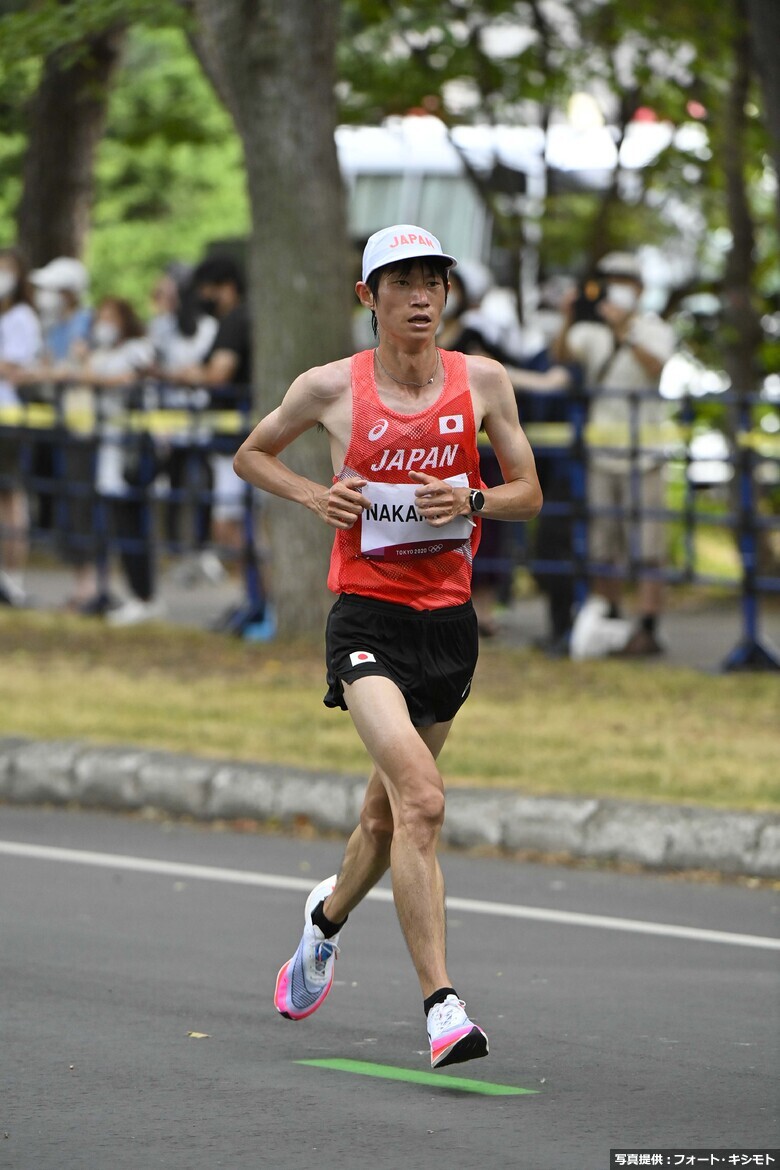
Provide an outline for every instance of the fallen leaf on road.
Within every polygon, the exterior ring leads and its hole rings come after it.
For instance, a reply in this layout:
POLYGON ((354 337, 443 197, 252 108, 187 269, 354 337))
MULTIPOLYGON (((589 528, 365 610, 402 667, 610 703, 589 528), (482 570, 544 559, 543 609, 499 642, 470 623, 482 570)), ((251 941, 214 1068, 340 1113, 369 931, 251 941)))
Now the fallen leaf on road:
POLYGON ((194 1031, 187 1032, 188 1037, 197 1039, 210 1038, 208 1034, 203 1033, 194 1031))

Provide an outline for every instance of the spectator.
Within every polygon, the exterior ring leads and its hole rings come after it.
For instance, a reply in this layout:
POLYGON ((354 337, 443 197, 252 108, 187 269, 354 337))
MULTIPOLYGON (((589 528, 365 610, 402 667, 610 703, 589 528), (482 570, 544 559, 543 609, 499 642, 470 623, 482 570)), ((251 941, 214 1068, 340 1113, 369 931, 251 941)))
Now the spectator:
POLYGON ((168 380, 171 371, 202 362, 211 349, 218 329, 216 317, 201 312, 197 302, 191 266, 173 262, 157 281, 152 292, 153 312, 146 334, 154 347, 157 371, 161 383, 161 405, 165 408, 189 412, 189 424, 183 432, 171 436, 165 464, 172 497, 166 509, 165 526, 167 542, 175 548, 181 544, 183 523, 191 513, 192 529, 189 545, 199 551, 176 571, 184 582, 202 578, 216 582, 224 577, 225 571, 216 555, 203 547, 208 542, 211 520, 210 496, 212 485, 210 461, 200 434, 196 434, 192 425, 196 411, 208 405, 209 397, 206 390, 171 384, 168 380))
MULTIPOLYGON (((11 248, 0 249, 0 428, 3 423, 3 413, 7 412, 12 423, 14 410, 21 405, 17 384, 25 370, 33 365, 39 354, 41 343, 40 323, 31 303, 27 266, 20 252, 11 248)), ((23 575, 28 553, 29 514, 26 494, 22 485, 22 459, 19 439, 0 430, 0 604, 23 605, 26 601, 23 575)))
MULTIPOLYGON (((224 411, 239 410, 247 404, 251 377, 251 346, 250 323, 245 301, 245 287, 243 275, 237 264, 227 256, 214 256, 203 261, 194 271, 193 280, 201 312, 217 319, 218 327, 213 343, 202 362, 184 364, 170 371, 171 380, 179 384, 210 389, 212 409, 224 411)), ((232 462, 239 436, 236 435, 231 451, 213 456, 214 496, 212 534, 216 544, 231 551, 236 559, 244 547, 244 486, 233 470, 232 462)))
MULTIPOLYGON (((489 355, 504 364, 515 390, 522 424, 567 420, 567 404, 560 394, 578 384, 578 368, 551 365, 542 331, 523 328, 517 318, 509 290, 495 288, 489 270, 483 266, 465 262, 450 272, 451 287, 439 340, 442 347, 489 355)), ((499 601, 511 597, 511 550, 507 545, 507 525, 483 520, 483 535, 473 569, 473 599, 483 637, 497 632, 495 609, 499 601)), ((542 645, 555 655, 567 649, 574 593, 570 574, 536 574, 536 582, 548 600, 549 632, 542 645)), ((571 558, 571 525, 569 519, 545 514, 544 507, 535 528, 535 552, 539 559, 564 560, 571 558)), ((537 473, 548 503, 570 499, 568 461, 536 451, 537 473)), ((503 481, 492 449, 480 445, 481 476, 490 487, 503 481)))
POLYGON ((218 322, 214 316, 203 312, 199 306, 193 279, 193 269, 191 265, 175 262, 170 264, 156 282, 152 292, 153 312, 148 323, 147 334, 154 347, 156 362, 163 373, 202 362, 211 349, 218 329, 218 322))
MULTIPOLYGON (((494 283, 490 269, 480 263, 464 261, 449 272, 449 291, 437 340, 441 348, 469 354, 486 354, 497 356, 484 335, 490 330, 479 307, 485 295, 494 283)), ((492 637, 498 632, 496 608, 500 598, 507 599, 511 590, 511 570, 506 568, 505 524, 487 519, 482 521, 482 534, 478 551, 474 559, 472 577, 472 601, 477 615, 479 632, 482 637, 492 637)), ((503 482, 500 468, 491 446, 483 441, 484 436, 478 440, 481 479, 489 487, 503 482)))
POLYGON ((131 625, 160 616, 164 609, 155 599, 155 569, 150 508, 142 492, 154 478, 154 452, 142 435, 133 435, 139 445, 128 446, 128 436, 118 424, 118 417, 127 406, 145 407, 138 378, 153 364, 153 350, 131 305, 120 297, 105 297, 97 307, 92 333, 93 349, 83 369, 71 372, 98 389, 99 416, 102 420, 101 439, 97 456, 96 484, 98 495, 108 503, 120 548, 120 559, 132 597, 115 608, 108 598, 100 595, 95 599, 97 609, 105 609, 107 620, 114 625, 131 625))
MULTIPOLYGON (((673 353, 675 342, 672 328, 655 315, 640 310, 640 300, 643 289, 639 260, 630 253, 613 252, 603 257, 596 267, 596 279, 601 287, 589 320, 575 320, 575 302, 572 297, 556 345, 556 357, 581 363, 587 387, 612 391, 610 395, 598 395, 591 405, 590 418, 596 446, 629 446, 633 391, 658 391, 662 368, 673 353)), ((615 510, 619 516, 591 515, 589 526, 589 558, 594 563, 615 568, 626 564, 631 545, 629 517, 636 491, 641 512, 638 527, 640 579, 638 589, 639 621, 620 653, 626 656, 654 655, 663 650, 656 633, 663 601, 663 584, 656 572, 664 566, 666 551, 665 523, 649 514, 665 507, 664 458, 658 451, 642 450, 633 463, 628 453, 595 449, 588 458, 588 510, 615 510)), ((608 617, 619 618, 623 584, 618 574, 597 574, 592 581, 593 591, 608 602, 608 617)), ((638 419, 640 428, 661 424, 666 412, 660 396, 640 401, 638 419)))
MULTIPOLYGON (((30 274, 34 300, 43 328, 43 363, 39 373, 37 393, 48 399, 51 391, 50 368, 63 364, 84 361, 88 352, 92 313, 83 303, 89 284, 89 276, 86 268, 79 260, 71 257, 58 257, 30 274)), ((72 474, 81 479, 81 465, 85 455, 78 442, 68 451, 64 460, 59 460, 55 441, 44 433, 33 441, 31 454, 32 476, 39 489, 31 493, 35 506, 35 523, 41 530, 52 530, 58 527, 57 498, 61 478, 69 484, 72 474)))
MULTIPOLYGON (((571 516, 556 510, 556 506, 565 506, 568 512, 572 501, 571 460, 568 448, 571 438, 567 425, 570 420, 570 394, 580 387, 581 377, 577 364, 552 364, 548 351, 537 354, 531 369, 509 362, 505 367, 515 389, 521 423, 531 436, 540 484, 544 493, 545 503, 533 529, 533 558, 538 561, 572 562, 573 553, 571 516), (534 426, 544 427, 548 437, 543 441, 534 439, 534 426)), ((533 572, 533 577, 547 604, 548 632, 536 642, 550 657, 567 656, 572 625, 575 595, 573 574, 568 571, 554 572, 541 567, 533 572)))
MULTIPOLYGON (((526 351, 506 363, 506 368, 515 389, 521 423, 524 428, 540 426, 545 429, 547 440, 533 443, 538 476, 544 495, 545 503, 533 529, 533 556, 536 561, 573 562, 572 518, 558 510, 561 505, 570 508, 572 499, 571 456, 567 448, 571 438, 567 425, 570 421, 571 394, 581 386, 581 370, 575 362, 565 365, 553 363, 549 346, 561 328, 561 301, 572 285, 568 278, 549 278, 541 287, 539 303, 529 322, 526 351)), ((570 571, 552 572, 542 568, 533 572, 534 579, 547 604, 549 630, 537 643, 551 657, 568 656, 575 597, 575 581, 570 571)))
POLYGON ((79 260, 69 257, 59 257, 42 268, 33 271, 30 276, 34 291, 35 305, 40 315, 44 333, 44 360, 54 364, 83 359, 88 351, 92 316, 92 312, 83 302, 89 286, 89 276, 86 268, 79 260))

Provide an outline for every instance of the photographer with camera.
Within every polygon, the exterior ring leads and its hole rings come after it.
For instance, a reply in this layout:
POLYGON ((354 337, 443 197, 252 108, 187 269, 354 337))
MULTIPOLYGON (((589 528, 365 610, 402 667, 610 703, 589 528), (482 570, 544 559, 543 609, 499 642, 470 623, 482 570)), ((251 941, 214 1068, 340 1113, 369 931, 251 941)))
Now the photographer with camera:
MULTIPOLYGON (((587 389, 607 391, 594 397, 590 411, 588 464, 589 560, 614 569, 626 565, 631 547, 631 508, 639 506, 637 542, 640 577, 638 585, 639 621, 620 654, 631 657, 658 654, 663 650, 656 633, 663 597, 663 582, 651 572, 662 568, 666 557, 666 535, 664 522, 651 514, 665 508, 664 456, 657 443, 652 450, 654 433, 668 414, 658 393, 661 371, 676 347, 673 329, 656 315, 640 310, 643 287, 639 259, 630 253, 613 252, 600 259, 593 277, 585 281, 571 301, 552 351, 557 361, 580 363, 587 389), (640 452, 631 452, 632 424, 638 425, 640 452), (637 390, 646 393, 636 406, 630 399, 637 390)), ((623 581, 619 575, 596 575, 591 583, 593 592, 607 600, 609 617, 619 618, 623 581)))

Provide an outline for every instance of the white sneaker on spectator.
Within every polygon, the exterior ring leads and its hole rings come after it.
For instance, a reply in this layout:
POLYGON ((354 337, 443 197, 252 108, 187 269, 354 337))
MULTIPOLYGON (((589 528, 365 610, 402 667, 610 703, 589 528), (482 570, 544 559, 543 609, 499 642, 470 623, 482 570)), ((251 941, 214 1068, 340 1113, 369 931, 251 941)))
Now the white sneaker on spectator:
POLYGON ((228 572, 216 554, 210 550, 203 550, 202 552, 191 554, 182 560, 170 573, 170 578, 175 584, 187 588, 192 588, 202 583, 212 584, 216 585, 224 581, 228 576, 228 572))
POLYGON ((620 651, 626 644, 632 632, 631 622, 625 619, 609 617, 609 604, 606 599, 597 595, 592 595, 585 600, 574 621, 569 642, 569 652, 572 659, 579 660, 602 658, 620 651))
POLYGON ((214 584, 218 584, 227 579, 229 573, 215 552, 209 550, 205 550, 199 554, 197 562, 199 570, 203 578, 208 582, 214 584))
POLYGON ((139 599, 131 598, 116 608, 109 611, 106 615, 106 622, 112 626, 118 627, 134 625, 162 618, 166 612, 164 604, 159 601, 151 601, 145 602, 139 599))
POLYGON ((29 598, 23 587, 17 581, 14 576, 4 571, 0 570, 0 604, 23 608, 28 604, 29 598))

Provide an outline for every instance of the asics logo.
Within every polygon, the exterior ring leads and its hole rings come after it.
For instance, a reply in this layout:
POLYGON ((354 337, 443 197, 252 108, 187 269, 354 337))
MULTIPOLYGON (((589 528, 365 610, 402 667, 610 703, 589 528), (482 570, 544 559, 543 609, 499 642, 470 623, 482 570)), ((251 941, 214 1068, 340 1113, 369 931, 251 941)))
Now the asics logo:
POLYGON ((369 431, 367 436, 370 441, 377 441, 384 435, 388 428, 390 422, 386 419, 380 419, 369 431))

